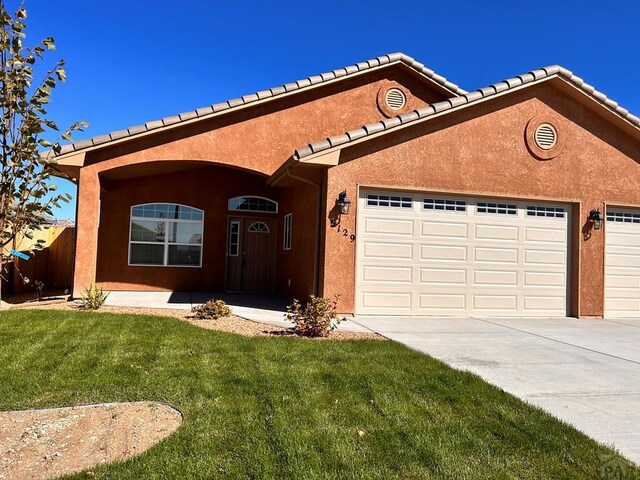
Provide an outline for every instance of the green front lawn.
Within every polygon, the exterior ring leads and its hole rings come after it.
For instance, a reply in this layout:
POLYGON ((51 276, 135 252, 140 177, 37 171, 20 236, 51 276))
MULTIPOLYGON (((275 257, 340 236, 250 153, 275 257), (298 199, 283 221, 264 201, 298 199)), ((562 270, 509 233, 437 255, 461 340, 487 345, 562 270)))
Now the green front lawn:
POLYGON ((97 478, 130 479, 255 478, 325 479, 524 478, 597 478, 602 462, 611 460, 612 451, 538 410, 468 374, 455 371, 441 363, 390 341, 317 341, 287 337, 262 337, 250 338, 204 330, 171 318, 53 311, 12 311, 0 313, 0 410, 52 407, 101 402, 144 400, 164 401, 182 410, 185 423, 175 434, 135 459, 94 469, 97 478))

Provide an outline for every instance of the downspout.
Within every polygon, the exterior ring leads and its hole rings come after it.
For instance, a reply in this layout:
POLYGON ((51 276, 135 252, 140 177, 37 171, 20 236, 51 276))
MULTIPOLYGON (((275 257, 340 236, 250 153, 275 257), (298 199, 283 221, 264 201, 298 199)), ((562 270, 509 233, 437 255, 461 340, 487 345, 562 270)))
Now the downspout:
POLYGON ((317 296, 318 294, 318 286, 319 266, 320 258, 319 254, 320 242, 320 235, 321 231, 320 227, 322 219, 322 211, 321 206, 322 196, 321 192, 322 192, 321 184, 316 183, 308 179, 294 175, 291 171, 291 167, 287 167, 285 174, 291 178, 311 185, 315 187, 317 192, 316 228, 314 260, 313 289, 313 294, 317 296))

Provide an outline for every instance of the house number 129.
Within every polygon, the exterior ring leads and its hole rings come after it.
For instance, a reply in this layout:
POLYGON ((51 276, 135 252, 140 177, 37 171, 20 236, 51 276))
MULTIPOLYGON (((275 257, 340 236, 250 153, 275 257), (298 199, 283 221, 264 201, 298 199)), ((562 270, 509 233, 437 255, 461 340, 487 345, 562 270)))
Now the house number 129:
POLYGON ((349 235, 348 230, 349 229, 343 229, 342 231, 342 235, 346 237, 349 237, 350 242, 354 243, 356 238, 355 234, 353 234, 349 235))

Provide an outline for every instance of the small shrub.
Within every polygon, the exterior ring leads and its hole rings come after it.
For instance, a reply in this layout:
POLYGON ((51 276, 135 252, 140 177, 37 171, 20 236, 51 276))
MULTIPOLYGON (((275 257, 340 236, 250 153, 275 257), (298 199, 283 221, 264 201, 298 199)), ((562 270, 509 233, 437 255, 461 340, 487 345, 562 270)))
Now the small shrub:
POLYGON ((232 314, 232 310, 224 301, 211 299, 201 305, 192 308, 192 313, 194 313, 195 318, 204 320, 209 319, 216 319, 229 316, 232 314))
POLYGON ((81 301, 82 303, 81 308, 87 310, 97 310, 103 305, 106 300, 108 296, 108 292, 104 292, 102 288, 92 283, 88 286, 84 286, 84 291, 81 297, 81 301))
POLYGON ((339 296, 337 295, 332 298, 318 297, 311 295, 304 308, 296 298, 287 308, 286 318, 294 323, 294 331, 297 335, 312 337, 326 337, 344 318, 341 319, 337 318, 337 303, 339 296))

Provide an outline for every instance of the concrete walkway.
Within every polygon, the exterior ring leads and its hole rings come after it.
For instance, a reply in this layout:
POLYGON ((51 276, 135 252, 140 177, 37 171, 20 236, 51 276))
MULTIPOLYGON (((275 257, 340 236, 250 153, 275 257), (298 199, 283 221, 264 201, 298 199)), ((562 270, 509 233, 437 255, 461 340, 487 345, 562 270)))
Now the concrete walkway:
MULTIPOLYGON (((221 299, 230 306, 234 314, 240 317, 258 322, 286 328, 294 325, 284 318, 287 305, 291 303, 289 299, 275 295, 267 294, 256 294, 201 292, 141 292, 111 291, 104 305, 149 308, 157 308, 189 310, 194 306, 201 304, 210 299, 221 299)), ((338 325, 337 330, 347 332, 370 332, 369 329, 357 323, 348 320, 338 325)))
POLYGON ((477 319, 473 318, 357 317, 354 321, 389 338, 443 361, 455 368, 470 371, 502 389, 546 410, 555 416, 571 424, 600 442, 615 448, 632 461, 640 464, 640 320, 581 320, 569 318, 551 319, 477 319))

